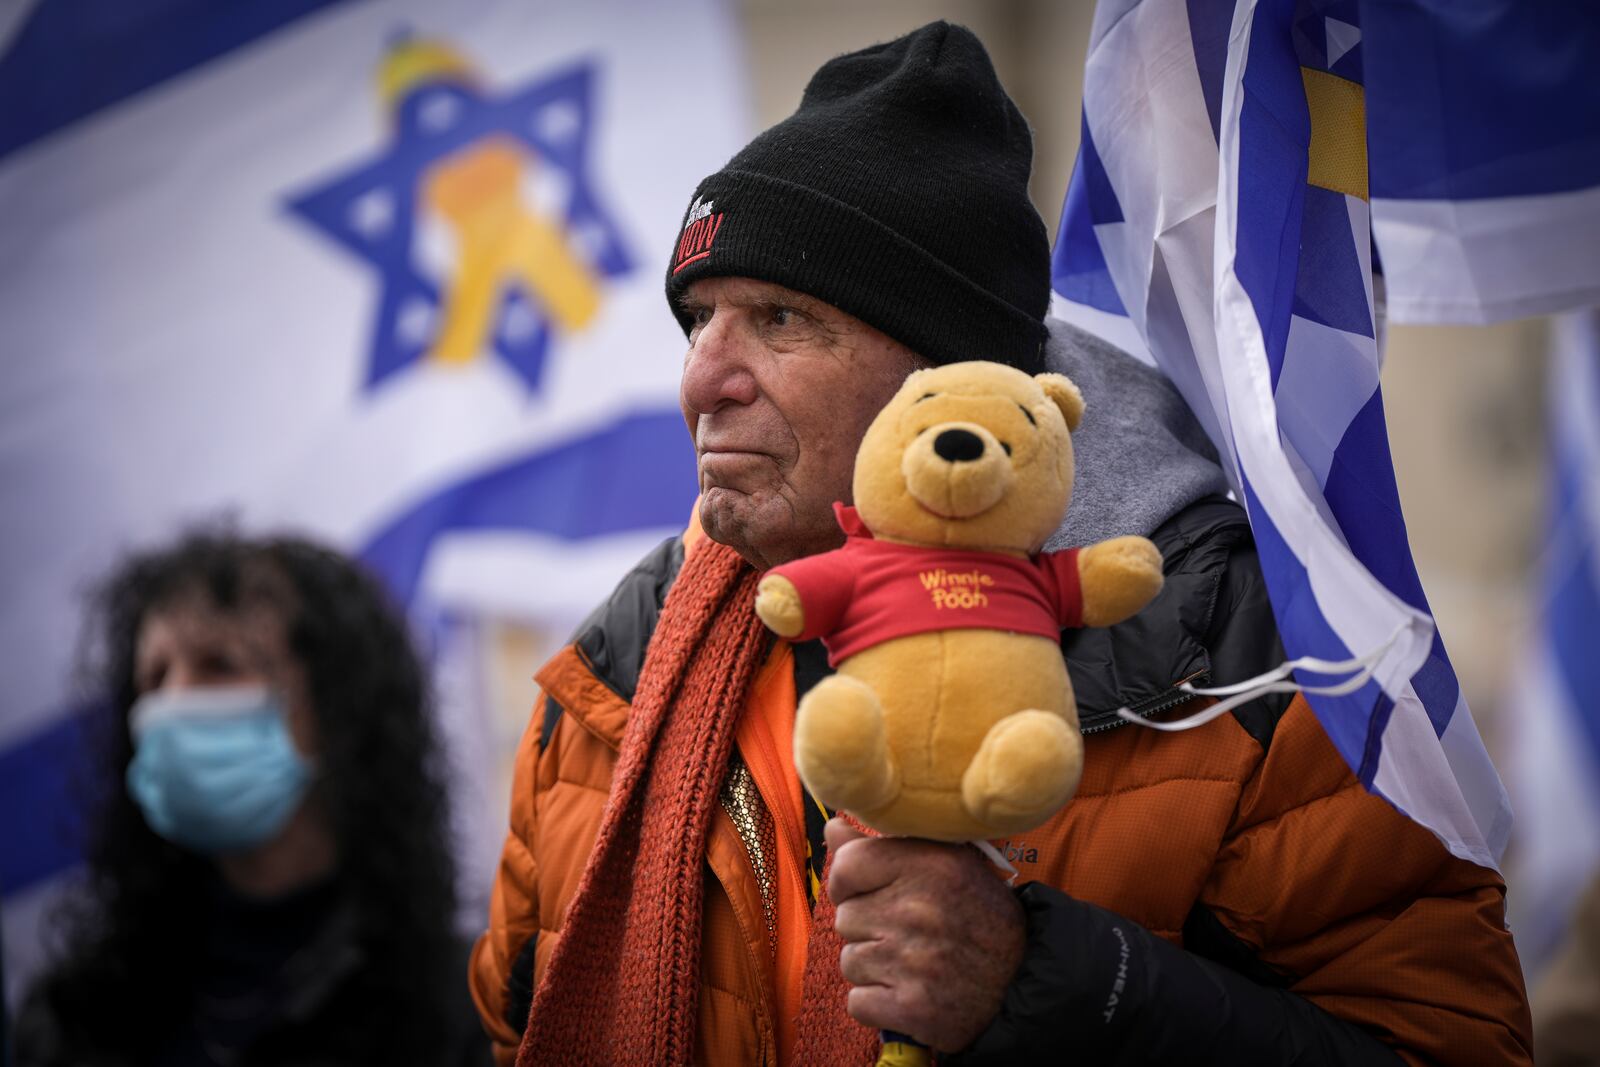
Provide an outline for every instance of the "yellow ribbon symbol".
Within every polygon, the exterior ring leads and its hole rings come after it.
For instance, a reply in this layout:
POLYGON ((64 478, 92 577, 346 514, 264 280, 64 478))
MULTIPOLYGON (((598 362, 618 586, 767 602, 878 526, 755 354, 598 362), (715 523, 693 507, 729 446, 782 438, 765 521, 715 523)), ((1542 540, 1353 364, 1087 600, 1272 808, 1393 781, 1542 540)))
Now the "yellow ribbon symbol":
POLYGON ((456 240, 459 268, 444 293, 442 323, 428 358, 456 365, 468 362, 484 349, 505 285, 520 284, 560 330, 581 330, 595 315, 599 305, 599 288, 592 271, 573 251, 562 228, 529 210, 520 190, 524 175, 537 161, 510 137, 489 137, 440 162, 431 171, 422 188, 423 201, 452 227, 456 240))

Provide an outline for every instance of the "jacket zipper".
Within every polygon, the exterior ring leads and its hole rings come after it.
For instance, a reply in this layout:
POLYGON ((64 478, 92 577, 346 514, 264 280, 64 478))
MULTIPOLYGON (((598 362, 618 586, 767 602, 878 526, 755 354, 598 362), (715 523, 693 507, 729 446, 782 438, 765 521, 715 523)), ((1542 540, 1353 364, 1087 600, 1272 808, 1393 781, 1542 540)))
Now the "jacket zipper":
MULTIPOLYGON (((1181 690, 1180 686, 1208 678, 1208 671, 1202 670, 1182 679, 1166 692, 1148 699, 1130 710, 1141 719, 1147 719, 1194 699, 1196 695, 1181 690)), ((1103 718, 1099 721, 1080 726, 1080 734, 1087 735, 1105 732, 1129 724, 1127 720, 1112 713, 1100 713, 1103 718)))

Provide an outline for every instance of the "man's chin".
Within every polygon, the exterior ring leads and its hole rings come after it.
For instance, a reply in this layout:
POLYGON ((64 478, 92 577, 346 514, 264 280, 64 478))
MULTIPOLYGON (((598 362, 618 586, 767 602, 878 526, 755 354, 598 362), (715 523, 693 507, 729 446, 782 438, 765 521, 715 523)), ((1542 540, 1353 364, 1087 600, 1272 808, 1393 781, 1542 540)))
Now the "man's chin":
POLYGON ((759 527, 758 514, 761 509, 751 494, 719 486, 703 489, 698 506, 699 522, 706 535, 713 540, 738 548, 741 540, 751 532, 753 527, 759 527))
POLYGON ((723 487, 714 487, 703 491, 699 506, 699 522, 705 534, 713 540, 732 548, 753 565, 763 569, 837 546, 842 540, 829 508, 809 525, 803 522, 787 499, 764 494, 745 493, 723 487))

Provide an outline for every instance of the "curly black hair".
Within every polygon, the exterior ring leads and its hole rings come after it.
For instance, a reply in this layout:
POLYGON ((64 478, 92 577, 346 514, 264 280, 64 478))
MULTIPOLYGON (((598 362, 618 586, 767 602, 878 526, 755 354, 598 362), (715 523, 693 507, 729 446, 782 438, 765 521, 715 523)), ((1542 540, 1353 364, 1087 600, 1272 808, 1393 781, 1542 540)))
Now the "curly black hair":
POLYGON ((447 835, 448 813, 429 709, 427 677, 398 614, 377 582, 338 552, 295 538, 250 540, 224 530, 192 533, 172 547, 125 560, 95 598, 85 651, 86 669, 104 703, 90 734, 99 738, 98 795, 88 825, 86 892, 64 913, 65 955, 39 986, 55 1017, 69 1025, 86 1045, 143 1060, 183 1022, 204 942, 209 861, 154 834, 121 782, 134 753, 127 714, 138 696, 134 660, 141 626, 153 612, 201 604, 227 616, 264 610, 282 624, 289 652, 302 668, 320 743, 323 797, 338 850, 336 890, 355 919, 361 994, 339 1002, 373 1006, 362 1049, 362 1062, 443 1063, 450 1005, 464 998, 464 961, 454 934, 455 886, 447 835))

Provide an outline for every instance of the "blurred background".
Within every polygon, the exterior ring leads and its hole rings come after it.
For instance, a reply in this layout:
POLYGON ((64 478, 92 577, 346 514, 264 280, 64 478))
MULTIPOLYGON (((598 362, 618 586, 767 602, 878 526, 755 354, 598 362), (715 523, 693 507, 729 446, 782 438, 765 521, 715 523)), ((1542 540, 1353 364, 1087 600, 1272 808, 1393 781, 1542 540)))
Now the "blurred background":
MULTIPOLYGON (((51 5, 16 0, 0 7, 0 235, 0 313, 7 325, 0 389, 0 649, 8 691, 0 708, 0 839, 7 993, 12 1001, 47 949, 45 914, 73 873, 73 712, 87 698, 72 682, 82 596, 125 550, 161 543, 198 521, 307 533, 359 554, 404 602, 435 669, 441 727, 451 754, 464 931, 479 928, 503 832, 510 761, 534 697, 533 672, 637 557, 683 523, 694 495, 692 454, 675 405, 682 338, 661 297, 662 270, 692 188, 755 132, 793 111, 807 78, 825 59, 942 17, 968 25, 984 42, 1035 134, 1034 202, 1054 234, 1078 146, 1083 70, 1095 5, 1041 0, 850 0, 548 4, 386 2, 249 4, 204 32, 113 4, 84 5, 94 18, 51 22, 51 5), (503 256, 483 235, 507 224, 524 226, 542 257, 503 256)), ((1545 606, 1535 583, 1547 527, 1547 320, 1530 319, 1485 326, 1391 326, 1381 375, 1395 468, 1418 568, 1477 722, 1516 803, 1519 735, 1533 709, 1513 678, 1545 606)), ((1549 932, 1523 948, 1531 978, 1561 943, 1549 932)), ((1514 834, 1506 867, 1518 905, 1519 837, 1514 834)))

